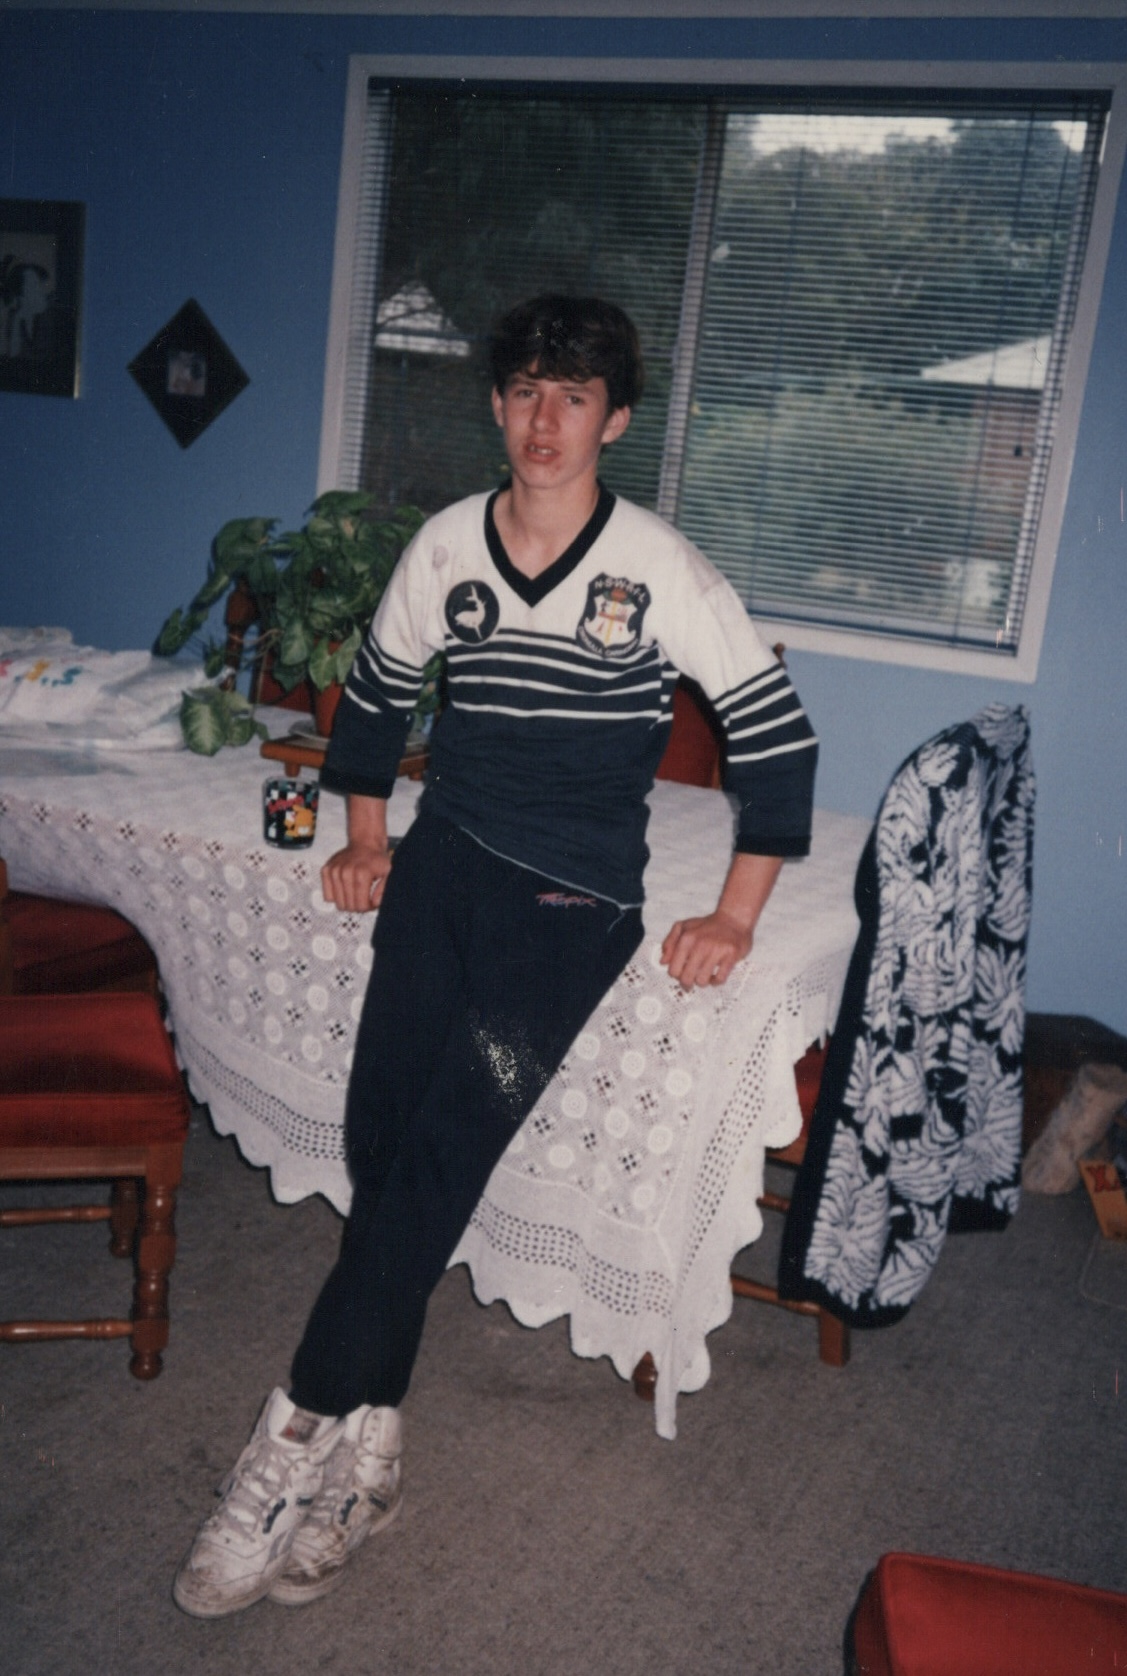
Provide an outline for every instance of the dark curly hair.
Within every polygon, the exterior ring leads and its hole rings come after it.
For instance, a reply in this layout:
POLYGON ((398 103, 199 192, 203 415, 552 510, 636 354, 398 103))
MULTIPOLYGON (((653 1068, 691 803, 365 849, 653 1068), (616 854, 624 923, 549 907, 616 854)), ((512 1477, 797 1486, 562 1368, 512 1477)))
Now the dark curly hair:
POLYGON ((597 298, 544 294, 516 305, 497 324, 490 337, 490 362, 495 387, 501 393, 512 376, 526 371, 536 377, 583 382, 598 376, 606 381, 610 410, 635 406, 644 388, 644 367, 637 332, 623 309, 597 298))

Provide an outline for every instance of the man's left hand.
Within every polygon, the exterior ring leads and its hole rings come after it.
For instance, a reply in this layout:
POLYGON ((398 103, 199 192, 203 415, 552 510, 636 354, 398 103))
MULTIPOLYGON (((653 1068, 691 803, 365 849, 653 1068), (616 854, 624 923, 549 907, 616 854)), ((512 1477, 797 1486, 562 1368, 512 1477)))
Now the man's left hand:
POLYGON ((719 908, 707 917, 682 920, 673 925, 662 946, 661 959, 672 978, 688 990, 698 986, 719 985, 726 981, 735 965, 749 954, 753 940, 752 931, 719 908))
POLYGON ((752 853, 734 854, 716 910, 707 916, 678 921, 663 942, 661 958, 671 977, 686 989, 725 983, 735 965, 749 954, 758 918, 773 888, 782 865, 781 858, 752 853))

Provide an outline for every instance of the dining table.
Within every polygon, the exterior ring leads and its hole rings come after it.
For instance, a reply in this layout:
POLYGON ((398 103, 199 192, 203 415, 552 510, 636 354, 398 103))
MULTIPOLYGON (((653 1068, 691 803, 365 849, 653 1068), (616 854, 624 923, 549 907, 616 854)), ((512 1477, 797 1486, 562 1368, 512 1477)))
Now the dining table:
MULTIPOLYGON (((765 1149, 789 1143, 801 1129, 793 1064, 833 1026, 857 929, 852 884, 870 822, 818 808, 809 857, 787 862, 757 928, 753 950, 723 985, 684 990, 660 964, 661 940, 675 921, 713 908, 732 852, 734 808, 723 792, 659 781, 650 794, 644 942, 586 1025, 495 1170, 451 1262, 467 1264, 480 1302, 504 1300, 518 1321, 532 1328, 566 1315, 575 1353, 608 1359, 626 1380, 647 1351, 656 1365, 655 1424, 661 1437, 675 1437, 677 1396, 704 1387, 710 1372, 708 1336, 730 1316, 732 1256, 759 1236, 765 1149)), ((203 758, 183 749, 121 750, 53 738, 49 747, 0 729, 0 846, 12 888, 113 906, 139 928, 156 954, 176 1050, 194 1096, 250 1163, 268 1170, 274 1195, 283 1206, 318 1193, 345 1214, 351 1197, 343 1143, 343 1115, 356 1029, 372 962, 373 914, 343 913, 322 898, 320 866, 345 838, 344 800, 323 792, 311 847, 281 849, 263 839, 263 786, 278 763, 263 762, 254 744, 203 758)), ((401 837, 413 819, 422 784, 401 777, 389 802, 389 831, 401 837)), ((268 730, 278 738, 294 725, 293 712, 265 711, 268 730)))

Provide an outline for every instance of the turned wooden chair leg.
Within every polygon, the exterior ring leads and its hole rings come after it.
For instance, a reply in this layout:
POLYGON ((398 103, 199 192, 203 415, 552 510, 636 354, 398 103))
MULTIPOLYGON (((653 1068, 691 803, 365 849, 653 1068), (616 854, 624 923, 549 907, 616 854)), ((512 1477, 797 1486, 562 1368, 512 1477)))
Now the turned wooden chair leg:
POLYGON ((138 1185, 136 1179, 131 1177, 123 1177, 114 1179, 112 1184, 110 1206, 110 1237, 109 1248, 111 1255, 120 1258, 132 1257, 139 1212, 138 1185))
POLYGON ((820 1360, 829 1366, 840 1368, 847 1364, 850 1354, 850 1330, 848 1325, 824 1309, 819 1309, 817 1319, 820 1360))
POLYGON ((141 1381, 156 1378, 162 1370, 162 1355, 169 1338, 168 1295, 170 1274, 175 1258, 176 1243, 174 1222, 176 1193, 180 1178, 180 1161, 173 1148, 155 1150, 145 1184, 136 1259, 136 1278, 132 1319, 130 1372, 141 1381))
POLYGON ((633 1371, 632 1382, 635 1394, 639 1399, 652 1403, 655 1399, 657 1376, 657 1369, 651 1353, 646 1352, 639 1361, 633 1371))

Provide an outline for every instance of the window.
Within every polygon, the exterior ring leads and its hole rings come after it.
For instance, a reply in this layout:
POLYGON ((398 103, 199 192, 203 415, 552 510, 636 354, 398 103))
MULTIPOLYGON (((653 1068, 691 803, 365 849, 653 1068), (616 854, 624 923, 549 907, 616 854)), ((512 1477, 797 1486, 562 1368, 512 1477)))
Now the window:
POLYGON ((649 386, 629 431, 604 457, 609 486, 671 518, 727 573, 752 614, 789 642, 921 661, 1030 674, 1029 595, 1046 543, 1046 494, 1055 460, 1066 481, 1070 440, 1062 437, 1064 374, 1082 287, 1109 102, 1106 90, 963 90, 769 86, 711 89, 415 84, 365 76, 356 128, 362 155, 351 215, 349 400, 333 467, 338 484, 371 488, 382 505, 411 499, 429 511, 498 480, 504 469, 481 350, 491 322, 512 301, 546 288, 603 293, 629 310, 643 338, 649 386))

